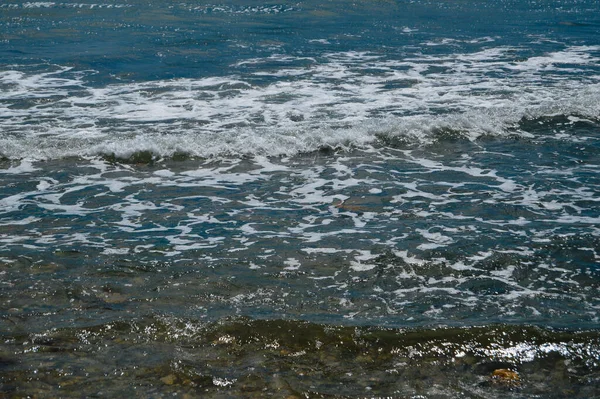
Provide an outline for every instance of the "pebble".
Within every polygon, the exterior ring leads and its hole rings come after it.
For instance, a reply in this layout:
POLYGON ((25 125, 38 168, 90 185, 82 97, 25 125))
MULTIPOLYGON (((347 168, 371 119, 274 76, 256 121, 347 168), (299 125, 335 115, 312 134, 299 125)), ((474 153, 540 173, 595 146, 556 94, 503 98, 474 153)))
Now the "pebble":
POLYGON ((176 380, 176 376, 172 374, 166 376, 161 378, 160 381, 167 385, 172 385, 174 384, 176 380))
POLYGON ((507 369, 497 369, 493 371, 493 372, 491 377, 495 383, 497 383, 509 386, 519 386, 521 382, 519 374, 515 371, 507 369))

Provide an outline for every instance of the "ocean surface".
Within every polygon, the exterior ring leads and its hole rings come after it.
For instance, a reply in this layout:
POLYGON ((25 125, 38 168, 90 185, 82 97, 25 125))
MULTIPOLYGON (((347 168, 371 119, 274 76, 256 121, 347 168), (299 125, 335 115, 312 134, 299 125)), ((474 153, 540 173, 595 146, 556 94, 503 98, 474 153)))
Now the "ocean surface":
POLYGON ((391 0, 211 1, 92 0, 31 2, 2 0, 0 4, 0 397, 67 398, 173 398, 600 398, 600 3, 596 0, 391 0))

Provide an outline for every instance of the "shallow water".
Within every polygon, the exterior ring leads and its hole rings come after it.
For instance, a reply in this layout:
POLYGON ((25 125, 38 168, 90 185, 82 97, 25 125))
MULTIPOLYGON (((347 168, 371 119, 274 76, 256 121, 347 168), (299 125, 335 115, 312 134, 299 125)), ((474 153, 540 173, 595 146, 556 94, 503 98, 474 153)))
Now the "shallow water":
POLYGON ((0 24, 5 28, 0 49, 0 393, 8 397, 263 397, 600 398, 599 286, 600 280, 600 13, 596 2, 446 2, 424 1, 231 3, 152 4, 139 0, 117 2, 16 2, 0 4, 0 24))
POLYGON ((499 398, 552 397, 595 397, 598 393, 600 338, 597 333, 572 333, 528 327, 495 326, 476 328, 441 328, 425 330, 327 326, 313 323, 276 320, 225 319, 217 323, 206 323, 171 317, 145 317, 134 321, 119 321, 82 328, 61 328, 34 335, 14 334, 11 343, 20 348, 13 356, 3 358, 5 388, 18 390, 22 396, 105 396, 168 397, 181 395, 186 397, 445 397, 499 398), (17 355, 26 355, 34 367, 29 370, 17 370, 17 355), (502 379, 494 376, 494 370, 510 370, 516 377, 502 379))

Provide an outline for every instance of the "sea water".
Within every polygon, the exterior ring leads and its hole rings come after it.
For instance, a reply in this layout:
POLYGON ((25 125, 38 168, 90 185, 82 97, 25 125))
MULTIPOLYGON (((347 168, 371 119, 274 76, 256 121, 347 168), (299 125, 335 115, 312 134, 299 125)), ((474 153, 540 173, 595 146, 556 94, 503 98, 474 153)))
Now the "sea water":
POLYGON ((485 0, 233 1, 226 2, 125 0, 29 2, 5 0, 0 5, 0 397, 120 397, 459 398, 600 397, 600 7, 597 0, 485 0))

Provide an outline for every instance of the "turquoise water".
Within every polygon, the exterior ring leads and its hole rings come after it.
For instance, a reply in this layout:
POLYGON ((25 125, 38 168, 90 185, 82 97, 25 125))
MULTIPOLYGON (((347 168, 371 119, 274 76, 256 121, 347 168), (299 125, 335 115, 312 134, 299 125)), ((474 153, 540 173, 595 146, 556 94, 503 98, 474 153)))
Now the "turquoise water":
POLYGON ((600 8, 596 1, 427 1, 174 3, 130 0, 117 2, 3 2, 0 7, 0 393, 8 397, 338 397, 459 398, 600 397, 600 300, 600 8))

